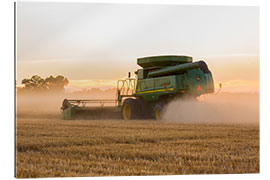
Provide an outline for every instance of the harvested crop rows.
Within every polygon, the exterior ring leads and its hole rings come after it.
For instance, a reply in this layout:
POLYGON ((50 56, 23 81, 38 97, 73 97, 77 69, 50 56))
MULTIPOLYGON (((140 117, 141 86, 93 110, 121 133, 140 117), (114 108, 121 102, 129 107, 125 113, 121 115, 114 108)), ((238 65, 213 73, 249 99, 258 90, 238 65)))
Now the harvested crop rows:
POLYGON ((163 123, 154 121, 136 120, 132 121, 114 120, 88 120, 66 121, 58 119, 35 119, 17 118, 17 141, 16 162, 17 166, 16 173, 16 177, 44 177, 67 176, 109 176, 132 175, 161 175, 194 174, 255 173, 259 173, 259 126, 253 125, 222 125, 163 123))

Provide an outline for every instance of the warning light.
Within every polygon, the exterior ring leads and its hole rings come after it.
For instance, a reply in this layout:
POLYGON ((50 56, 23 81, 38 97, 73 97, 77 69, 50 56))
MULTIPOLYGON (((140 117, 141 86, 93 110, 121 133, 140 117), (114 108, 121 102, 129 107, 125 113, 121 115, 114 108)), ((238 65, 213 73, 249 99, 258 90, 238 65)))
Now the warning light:
POLYGON ((179 92, 183 93, 186 91, 182 90, 179 92))
POLYGON ((197 90, 201 90, 200 84, 199 86, 198 84, 197 90))
POLYGON ((165 89, 167 87, 167 83, 165 83, 164 85, 165 89))

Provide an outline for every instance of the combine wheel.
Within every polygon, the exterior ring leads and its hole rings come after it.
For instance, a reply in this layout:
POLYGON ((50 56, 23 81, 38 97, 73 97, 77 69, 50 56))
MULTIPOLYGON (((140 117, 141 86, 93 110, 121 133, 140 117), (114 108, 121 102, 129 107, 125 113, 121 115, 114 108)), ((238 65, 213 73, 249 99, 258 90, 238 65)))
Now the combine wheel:
POLYGON ((136 114, 137 106, 136 108, 136 103, 135 99, 130 98, 126 98, 128 99, 125 99, 123 103, 121 112, 123 119, 128 120, 133 119, 135 118, 137 113, 136 114))
POLYGON ((157 103, 154 108, 154 118, 155 120, 159 120, 163 118, 162 117, 164 114, 164 108, 165 104, 160 102, 161 103, 157 103))

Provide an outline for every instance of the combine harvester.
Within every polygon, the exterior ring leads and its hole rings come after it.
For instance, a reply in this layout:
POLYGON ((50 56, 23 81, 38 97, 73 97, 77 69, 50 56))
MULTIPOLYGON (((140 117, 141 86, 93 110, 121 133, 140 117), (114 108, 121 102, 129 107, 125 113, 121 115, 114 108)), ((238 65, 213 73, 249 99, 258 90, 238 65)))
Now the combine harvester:
POLYGON ((137 58, 137 64, 143 68, 135 72, 137 78, 131 78, 129 73, 128 78, 124 80, 118 80, 117 84, 116 99, 100 99, 78 100, 72 100, 64 99, 61 109, 62 119, 78 119, 90 117, 98 117, 102 115, 110 118, 115 117, 121 117, 126 120, 133 119, 149 118, 160 119, 162 118, 164 107, 171 101, 176 98, 185 98, 187 97, 195 99, 200 95, 214 92, 214 86, 212 74, 204 61, 192 62, 193 61, 192 57, 186 56, 150 56, 152 57, 137 58), (97 104, 101 104, 98 107, 97 104))

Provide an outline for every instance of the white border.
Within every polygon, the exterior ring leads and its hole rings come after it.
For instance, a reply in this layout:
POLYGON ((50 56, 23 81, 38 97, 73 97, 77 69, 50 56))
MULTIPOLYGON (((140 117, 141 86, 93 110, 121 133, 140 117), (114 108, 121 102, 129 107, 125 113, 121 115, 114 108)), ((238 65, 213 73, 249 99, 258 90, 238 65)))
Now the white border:
MULTIPOLYGON (((183 0, 179 1, 175 0, 156 0, 158 1, 150 0, 102 0, 98 1, 84 0, 75 1, 67 0, 48 1, 50 2, 84 2, 107 3, 119 3, 142 4, 169 4, 192 5, 218 5, 241 6, 260 6, 261 22, 260 37, 261 35, 261 43, 260 78, 260 89, 261 101, 260 105, 261 125, 261 147, 260 145, 261 152, 260 157, 261 165, 260 163, 261 169, 260 174, 228 175, 196 175, 192 176, 188 175, 182 176, 153 176, 154 178, 159 179, 167 178, 172 179, 184 178, 185 179, 192 179, 196 178, 205 179, 224 179, 233 178, 256 179, 254 178, 265 179, 269 174, 269 155, 270 151, 269 144, 269 114, 268 112, 270 108, 269 103, 269 94, 270 89, 268 84, 270 83, 268 74, 270 65, 269 64, 270 59, 269 54, 270 43, 269 35, 270 31, 269 24, 270 10, 268 1, 245 0, 241 1, 241 0, 183 0)), ((1 28, 0 39, 1 75, 1 108, 0 106, 1 114, 1 124, 0 128, 1 136, 1 176, 5 179, 12 179, 14 176, 14 102, 14 86, 13 41, 13 1, 7 0, 2 0, 0 6, 0 16, 1 28)), ((103 177, 100 179, 105 179, 109 178, 112 179, 127 178, 125 177, 103 177)), ((141 178, 146 179, 153 178, 150 176, 146 177, 140 177, 141 178)), ((127 179, 134 179, 139 177, 132 176, 127 179)), ((88 177, 84 178, 74 178, 77 179, 89 179, 88 177)), ((91 178, 92 179, 96 179, 101 177, 91 178)), ((48 179, 56 179, 54 178, 45 178, 48 179)), ((60 178, 63 179, 71 179, 69 178, 60 178)))

